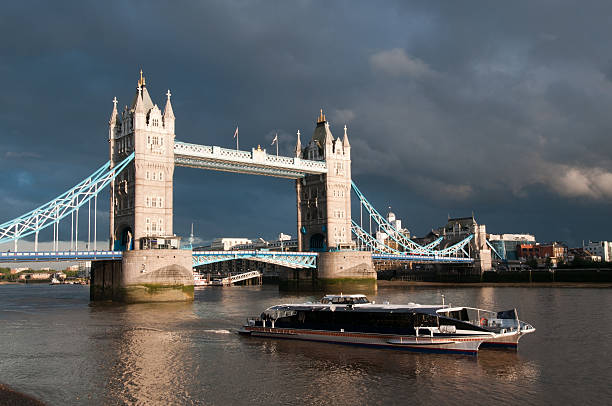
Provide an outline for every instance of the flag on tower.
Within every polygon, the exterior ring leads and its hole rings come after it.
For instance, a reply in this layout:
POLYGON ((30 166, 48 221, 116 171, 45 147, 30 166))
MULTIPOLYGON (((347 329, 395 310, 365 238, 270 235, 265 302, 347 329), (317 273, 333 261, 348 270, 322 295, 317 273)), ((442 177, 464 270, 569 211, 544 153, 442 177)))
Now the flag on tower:
POLYGON ((276 155, 278 156, 279 145, 278 142, 278 136, 276 132, 275 137, 272 142, 271 145, 274 145, 276 142, 276 155))

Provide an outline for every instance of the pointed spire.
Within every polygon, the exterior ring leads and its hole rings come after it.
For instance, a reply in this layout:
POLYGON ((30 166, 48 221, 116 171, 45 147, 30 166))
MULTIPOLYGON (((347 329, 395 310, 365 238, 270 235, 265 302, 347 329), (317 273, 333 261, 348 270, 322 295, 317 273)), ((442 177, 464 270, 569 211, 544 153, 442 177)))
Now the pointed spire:
POLYGON ((117 99, 115 96, 113 100, 113 108, 109 122, 109 125, 112 125, 116 123, 118 119, 117 103, 118 103, 117 99))
POLYGON ((145 113, 145 111, 142 100, 142 88, 139 81, 139 84, 137 88, 137 93, 135 102, 133 106, 135 112, 141 113, 145 113))
POLYGON ((345 124, 344 128, 343 145, 346 149, 346 147, 350 147, 350 144, 348 138, 347 131, 347 127, 345 124))
POLYGON ((138 82, 138 86, 141 87, 147 86, 146 85, 146 79, 143 75, 143 72, 141 68, 140 71, 140 77, 138 82))
POLYGON ((300 137, 300 132, 298 129, 297 134, 297 141, 295 149, 295 156, 301 159, 302 149, 300 137))
POLYGON ((169 119, 175 119, 170 99, 171 95, 171 93, 169 89, 168 90, 166 94, 167 96, 167 100, 166 105, 164 110, 164 114, 163 116, 165 121, 169 119))
POLYGON ((323 123, 326 122, 326 118, 324 113, 323 112, 321 108, 320 110, 320 115, 317 120, 317 124, 323 123))

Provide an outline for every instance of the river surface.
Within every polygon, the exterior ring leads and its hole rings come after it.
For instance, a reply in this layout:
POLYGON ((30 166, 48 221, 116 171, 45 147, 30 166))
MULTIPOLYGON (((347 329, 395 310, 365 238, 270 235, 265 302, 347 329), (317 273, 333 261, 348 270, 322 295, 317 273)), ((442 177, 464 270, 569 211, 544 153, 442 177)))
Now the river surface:
POLYGON ((538 331, 521 339, 518 351, 481 350, 478 356, 443 355, 274 339, 241 337, 234 332, 249 315, 257 315, 270 304, 316 300, 322 293, 283 293, 274 285, 197 289, 194 302, 185 304, 93 305, 89 304, 89 288, 85 286, 0 285, 0 382, 51 405, 180 404, 226 405, 237 404, 362 405, 369 404, 577 404, 612 404, 612 290, 604 288, 436 287, 384 288, 370 294, 371 299, 396 303, 439 303, 442 293, 450 303, 502 310, 517 307, 520 318, 534 325, 538 331))

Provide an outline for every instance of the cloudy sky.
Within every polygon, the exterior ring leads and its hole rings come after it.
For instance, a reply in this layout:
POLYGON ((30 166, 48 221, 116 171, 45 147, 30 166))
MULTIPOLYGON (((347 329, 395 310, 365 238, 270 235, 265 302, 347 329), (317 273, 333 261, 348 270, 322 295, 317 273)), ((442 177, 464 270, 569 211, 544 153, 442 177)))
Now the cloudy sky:
MULTIPOLYGON (((268 146, 277 131, 282 153, 290 154, 298 128, 309 139, 320 107, 325 110, 335 136, 347 125, 352 146, 353 180, 382 212, 389 206, 414 234, 421 235, 444 223, 448 216, 475 216, 492 233, 534 233, 540 241, 561 240, 577 245, 584 239, 612 239, 612 47, 612 2, 606 1, 402 1, 394 2, 338 1, 222 1, 195 2, 105 1, 3 2, 0 8, 0 205, 0 222, 12 219, 66 191, 108 159, 108 120, 115 95, 121 107, 130 102, 136 90, 139 68, 143 68, 154 103, 163 105, 167 88, 172 91, 178 141, 233 147, 233 130, 239 124, 241 147, 268 146)), ((204 241, 220 236, 275 237, 281 231, 295 236, 295 197, 293 181, 179 168, 175 172, 175 233, 186 235, 193 221, 196 235, 204 241)), ((108 206, 104 197, 98 212, 100 239, 107 239, 108 206)))

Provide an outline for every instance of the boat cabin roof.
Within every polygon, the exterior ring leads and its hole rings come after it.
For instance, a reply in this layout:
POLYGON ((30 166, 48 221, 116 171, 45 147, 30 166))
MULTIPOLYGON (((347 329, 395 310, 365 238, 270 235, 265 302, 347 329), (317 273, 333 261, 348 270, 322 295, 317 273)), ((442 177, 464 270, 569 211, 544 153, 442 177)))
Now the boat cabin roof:
POLYGON ((362 304, 369 303, 369 301, 365 295, 361 294, 344 295, 340 294, 341 295, 326 295, 321 299, 321 303, 326 304, 332 303, 333 304, 362 304))

